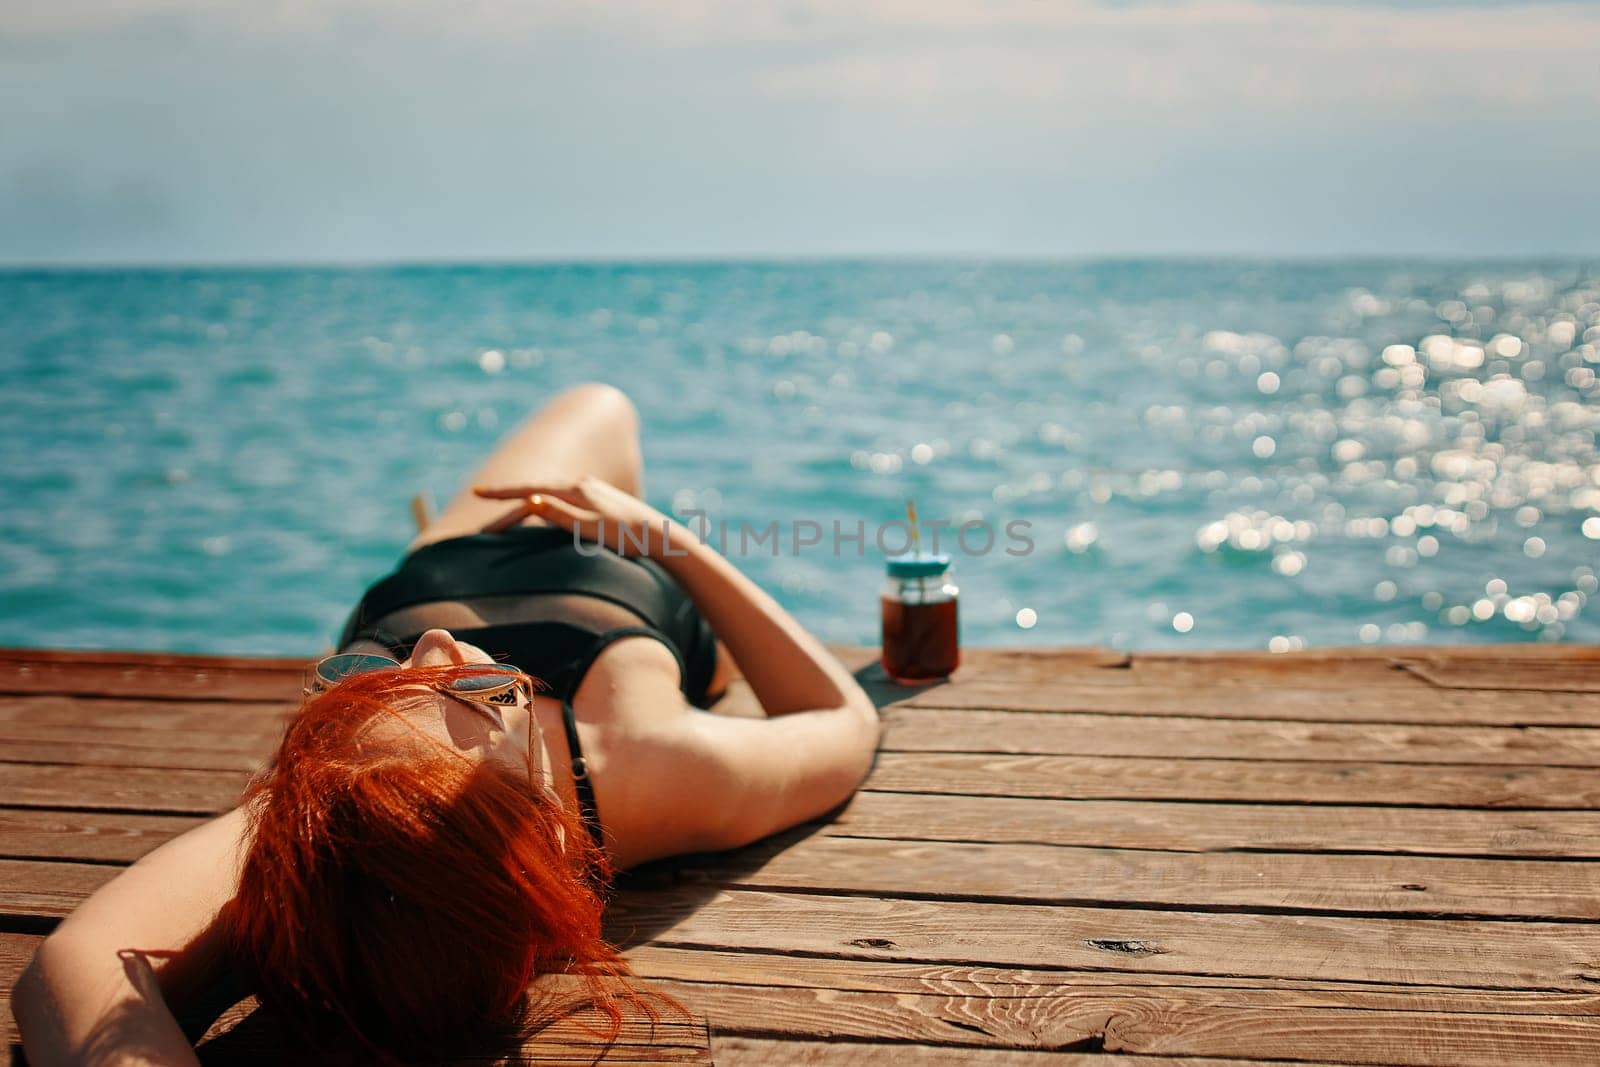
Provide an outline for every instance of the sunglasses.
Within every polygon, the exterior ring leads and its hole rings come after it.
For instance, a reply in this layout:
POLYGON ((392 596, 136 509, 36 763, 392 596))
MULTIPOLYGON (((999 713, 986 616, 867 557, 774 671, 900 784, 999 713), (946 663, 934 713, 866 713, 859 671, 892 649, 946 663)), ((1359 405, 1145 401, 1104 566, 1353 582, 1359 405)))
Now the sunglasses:
MULTIPOLYGON (((501 664, 476 664, 469 671, 438 682, 423 683, 440 692, 488 711, 499 719, 498 709, 516 706, 520 697, 531 701, 532 693, 526 675, 515 667, 501 664)), ((372 653, 343 653, 320 660, 309 675, 305 691, 308 696, 322 692, 353 676, 402 669, 402 663, 389 656, 372 653)))

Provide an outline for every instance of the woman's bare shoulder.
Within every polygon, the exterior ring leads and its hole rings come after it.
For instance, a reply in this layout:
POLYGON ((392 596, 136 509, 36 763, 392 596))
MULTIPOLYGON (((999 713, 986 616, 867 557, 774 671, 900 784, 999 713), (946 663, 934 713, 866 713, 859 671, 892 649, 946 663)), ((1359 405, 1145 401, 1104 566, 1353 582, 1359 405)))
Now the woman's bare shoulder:
POLYGON ((847 709, 818 709, 769 718, 717 714, 691 707, 678 691, 662 697, 674 706, 659 708, 654 725, 614 751, 615 758, 599 769, 595 781, 601 814, 620 867, 677 854, 734 848, 823 814, 846 799, 863 779, 875 748, 876 730, 868 730, 847 709))
POLYGON ((57 929, 60 934, 70 936, 87 927, 108 928, 143 936, 163 948, 177 948, 198 930, 208 925, 219 909, 234 896, 247 844, 248 822, 245 808, 236 809, 196 826, 153 850, 96 892, 57 929))
POLYGON ((203 823, 163 844, 97 890, 44 941, 34 965, 60 975, 69 989, 105 981, 114 984, 124 972, 121 959, 131 952, 143 960, 153 972, 169 1005, 181 1005, 221 972, 226 953, 220 933, 219 915, 237 891, 239 872, 247 846, 248 820, 242 808, 203 823))
POLYGON ((615 641, 597 657, 579 686, 574 704, 580 722, 603 723, 625 735, 655 736, 663 719, 676 715, 687 703, 681 695, 681 670, 677 657, 662 641, 645 635, 633 635, 615 641))

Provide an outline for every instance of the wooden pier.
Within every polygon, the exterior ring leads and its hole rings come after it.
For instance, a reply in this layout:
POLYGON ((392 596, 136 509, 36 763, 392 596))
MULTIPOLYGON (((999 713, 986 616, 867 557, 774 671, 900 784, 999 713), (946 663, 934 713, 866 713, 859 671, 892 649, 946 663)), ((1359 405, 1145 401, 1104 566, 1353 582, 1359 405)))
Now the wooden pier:
MULTIPOLYGON (((1094 1065, 1294 1061, 1330 1064, 1592 1065, 1600 1061, 1600 648, 1548 646, 1339 650, 1296 654, 1118 654, 1097 650, 975 651, 950 683, 911 692, 873 683, 888 729, 866 788, 838 816, 737 852, 655 865, 621 880, 607 920, 638 972, 693 1013, 631 1020, 617 1044, 601 1049, 576 1021, 556 1023, 523 1049, 527 1059, 603 1063, 858 1064, 1094 1065)), ((270 750, 299 689, 301 662, 129 654, 0 651, 0 1000, 51 926, 126 863, 235 801, 248 773, 270 750)), ((223 1016, 200 1047, 207 1063, 272 1059, 272 1022, 246 1002, 223 1016)), ((748 711, 749 697, 736 686, 726 711, 748 711)), ((853 668, 871 662, 866 651, 840 649, 853 668)), ((0 1003, 6 1041, 17 1041, 8 1007, 0 1003)))

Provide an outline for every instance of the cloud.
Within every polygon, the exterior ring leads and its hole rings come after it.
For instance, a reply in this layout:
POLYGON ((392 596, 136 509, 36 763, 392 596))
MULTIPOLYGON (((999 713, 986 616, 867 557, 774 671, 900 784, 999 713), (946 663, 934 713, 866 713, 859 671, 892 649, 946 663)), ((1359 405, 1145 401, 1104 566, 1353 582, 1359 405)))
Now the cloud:
POLYGON ((14 4, 0 8, 0 35, 109 31, 154 17, 261 33, 299 34, 329 32, 348 24, 378 25, 444 35, 506 38, 574 31, 612 37, 651 40, 664 47, 830 40, 853 36, 934 31, 993 34, 1123 27, 1278 26, 1383 25, 1446 26, 1454 37, 1491 18, 1494 32, 1511 32, 1515 39, 1556 43, 1548 31, 1553 22, 1576 18, 1592 21, 1593 7, 1575 0, 1075 0, 796 0, 765 4, 736 0, 592 0, 579 4, 494 0, 459 3, 431 0, 56 0, 48 4, 14 4))
POLYGON ((43 161, 29 163, 0 176, 0 232, 12 250, 45 247, 81 251, 120 248, 134 249, 152 242, 166 244, 178 235, 180 213, 170 190, 160 178, 149 174, 126 173, 110 176, 84 175, 66 161, 43 161))
POLYGON ((616 0, 561 5, 491 0, 455 5, 406 0, 228 4, 198 0, 68 0, 0 8, 0 99, 25 102, 0 118, 0 193, 12 181, 4 258, 134 257, 275 258, 756 252, 998 252, 1600 249, 1582 174, 1600 165, 1600 147, 1581 138, 1600 90, 1590 42, 1600 37, 1600 11, 1563 4, 1471 5, 1217 2, 1112 4, 1095 0, 806 0, 774 4, 616 0))
POLYGON ((1600 16, 1557 5, 1501 9, 1469 17, 1439 8, 1400 11, 1318 5, 1195 4, 1109 9, 1098 4, 1059 9, 1046 5, 1026 32, 1004 17, 956 31, 935 7, 926 14, 939 31, 895 38, 872 34, 842 41, 828 52, 777 58, 755 77, 765 90, 779 96, 891 101, 1001 101, 1108 109, 1113 118, 1172 111, 1209 114, 1219 123, 1246 112, 1282 117, 1310 108, 1330 113, 1355 109, 1392 113, 1419 104, 1472 110, 1569 106, 1597 96, 1600 80, 1591 52, 1600 16))

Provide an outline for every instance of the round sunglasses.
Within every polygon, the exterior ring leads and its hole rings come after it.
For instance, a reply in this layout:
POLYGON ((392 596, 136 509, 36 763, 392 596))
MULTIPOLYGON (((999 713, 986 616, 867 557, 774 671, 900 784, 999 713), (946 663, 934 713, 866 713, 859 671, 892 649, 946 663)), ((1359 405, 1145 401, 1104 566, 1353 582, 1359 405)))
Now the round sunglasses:
MULTIPOLYGON (((467 671, 447 679, 418 683, 493 713, 497 719, 499 708, 516 706, 520 697, 531 702, 532 690, 526 675, 516 667, 502 664, 475 664, 467 671)), ((390 656, 374 653, 344 653, 328 657, 318 662, 310 674, 306 688, 307 696, 322 692, 353 676, 370 673, 402 669, 402 663, 390 656)))

